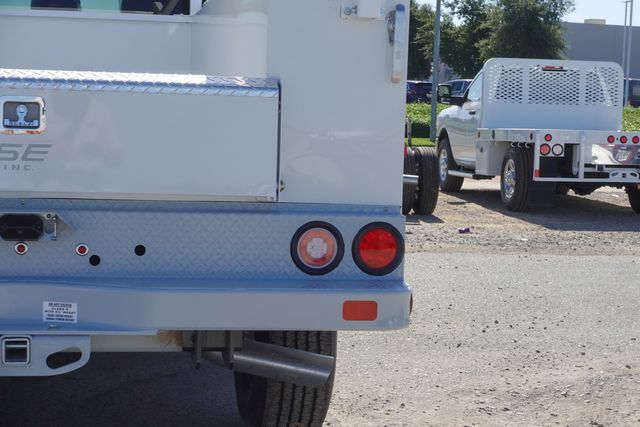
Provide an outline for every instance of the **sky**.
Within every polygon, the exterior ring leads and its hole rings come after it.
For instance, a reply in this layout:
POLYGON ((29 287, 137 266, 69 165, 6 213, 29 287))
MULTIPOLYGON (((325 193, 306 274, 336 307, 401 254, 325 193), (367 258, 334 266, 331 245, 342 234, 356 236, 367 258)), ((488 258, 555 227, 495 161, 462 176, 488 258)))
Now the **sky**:
MULTIPOLYGON (((576 6, 575 11, 569 15, 565 17, 565 20, 571 22, 584 22, 585 19, 606 19, 607 24, 620 25, 624 25, 625 5, 621 0, 575 0, 576 6)), ((634 15, 633 22, 635 26, 640 25, 640 1, 634 2, 634 15)), ((435 7, 436 0, 416 0, 420 3, 427 3, 431 4, 435 7)))

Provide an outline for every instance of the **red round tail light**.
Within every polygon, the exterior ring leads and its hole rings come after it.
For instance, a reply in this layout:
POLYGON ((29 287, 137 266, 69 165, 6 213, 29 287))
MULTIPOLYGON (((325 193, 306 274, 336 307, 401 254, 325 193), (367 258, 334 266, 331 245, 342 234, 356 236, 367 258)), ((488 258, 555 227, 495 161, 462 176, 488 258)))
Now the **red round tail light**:
POLYGON ((550 154, 551 150, 551 148, 549 144, 542 144, 540 147, 540 154, 544 156, 546 156, 550 154))
POLYGON ((354 241, 352 249, 354 260, 360 269, 366 273, 371 275, 380 276, 388 274, 395 270, 401 262, 404 254, 404 242, 402 236, 396 228, 386 223, 372 223, 361 229, 354 241))
POLYGON ((342 259, 344 252, 344 245, 343 240, 338 230, 330 224, 323 222, 311 222, 301 227, 293 236, 290 249, 292 258, 297 267, 304 272, 313 275, 319 275, 326 274, 335 269, 342 259))
POLYGON ((15 252, 19 255, 23 255, 27 253, 29 249, 28 245, 26 243, 20 242, 18 243, 16 243, 14 247, 15 252))
POLYGON ((634 144, 636 144, 640 143, 640 137, 638 136, 634 136, 632 140, 634 144))
POLYGON ((551 134, 546 134, 544 138, 546 142, 551 142, 553 138, 551 134))
POLYGON ((622 136, 620 137, 620 141, 622 144, 626 144, 628 140, 626 136, 622 136))
POLYGON ((613 135, 609 135, 607 139, 608 143, 614 143, 615 141, 615 137, 613 135))

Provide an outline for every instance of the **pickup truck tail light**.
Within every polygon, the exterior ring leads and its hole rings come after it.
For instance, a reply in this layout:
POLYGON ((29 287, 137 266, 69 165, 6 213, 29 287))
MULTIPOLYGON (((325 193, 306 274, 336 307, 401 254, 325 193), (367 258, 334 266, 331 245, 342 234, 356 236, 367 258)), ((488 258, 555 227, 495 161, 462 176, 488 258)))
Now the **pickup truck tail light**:
POLYGON ((361 229, 355 238, 352 249, 354 260, 360 269, 369 275, 380 276, 388 274, 395 270, 401 262, 404 254, 404 242, 402 236, 394 227, 387 223, 377 222, 368 225, 361 229))
POLYGON ((343 240, 338 230, 330 224, 323 222, 312 222, 306 224, 297 230, 292 239, 290 249, 292 258, 297 267, 304 272, 311 275, 321 275, 326 274, 335 269, 341 261, 344 253, 344 245, 343 240))

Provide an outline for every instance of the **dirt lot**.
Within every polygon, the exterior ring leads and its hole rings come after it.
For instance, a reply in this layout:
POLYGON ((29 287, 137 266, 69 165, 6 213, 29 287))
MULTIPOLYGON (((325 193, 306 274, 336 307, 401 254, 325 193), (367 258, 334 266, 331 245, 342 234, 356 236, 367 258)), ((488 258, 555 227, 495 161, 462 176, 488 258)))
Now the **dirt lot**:
POLYGON ((519 215, 502 209, 497 182, 468 183, 457 195, 442 195, 434 216, 407 218, 407 281, 413 285, 416 306, 410 328, 395 334, 343 334, 335 397, 327 425, 337 426, 368 425, 447 426, 639 426, 640 418, 640 218, 628 206, 625 192, 609 188, 587 197, 559 196, 550 204, 519 215), (459 227, 471 227, 471 234, 458 234, 459 227))

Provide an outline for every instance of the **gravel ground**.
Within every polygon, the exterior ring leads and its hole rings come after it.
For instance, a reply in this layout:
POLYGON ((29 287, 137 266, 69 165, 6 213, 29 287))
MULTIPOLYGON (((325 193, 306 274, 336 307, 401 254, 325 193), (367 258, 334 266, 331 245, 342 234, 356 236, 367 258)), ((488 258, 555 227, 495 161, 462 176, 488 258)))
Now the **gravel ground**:
POLYGON ((335 399, 326 425, 453 426, 640 426, 640 291, 640 218, 629 208, 625 192, 605 188, 588 197, 558 196, 553 202, 526 213, 509 213, 501 207, 497 181, 464 183, 463 191, 454 195, 442 195, 433 217, 407 217, 407 281, 413 285, 415 305, 411 328, 395 333, 342 333, 335 399), (458 234, 461 227, 470 227, 471 234, 458 234))
MULTIPOLYGON (((558 196, 553 207, 541 207, 524 214, 511 214, 501 208, 496 181, 467 184, 457 196, 443 195, 434 216, 408 218, 406 275, 414 290, 415 306, 411 327, 397 332, 340 333, 338 373, 327 426, 640 426, 640 258, 640 218, 629 209, 624 192, 608 189, 588 197, 558 196), (471 227, 471 234, 458 234, 458 227, 471 227)), ((0 426, 36 426, 241 426, 234 403, 232 374, 207 364, 195 372, 185 354, 127 355, 95 354, 85 368, 61 377, 34 379, 0 379, 0 426)))

